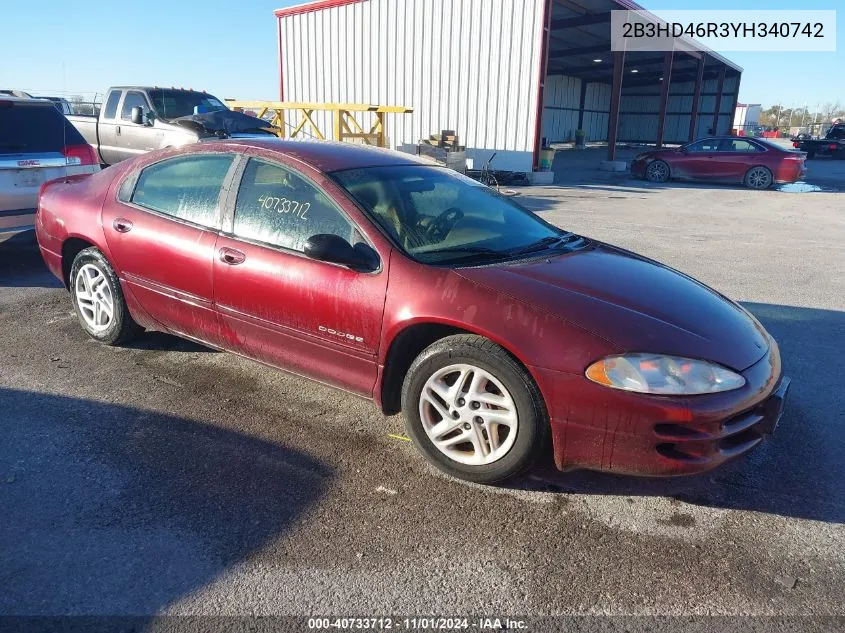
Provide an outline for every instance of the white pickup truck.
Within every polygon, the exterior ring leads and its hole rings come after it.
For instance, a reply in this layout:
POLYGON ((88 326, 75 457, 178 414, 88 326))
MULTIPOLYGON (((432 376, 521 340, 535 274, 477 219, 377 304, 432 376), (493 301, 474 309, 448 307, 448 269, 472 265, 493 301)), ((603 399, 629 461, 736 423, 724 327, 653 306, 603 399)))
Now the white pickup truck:
POLYGON ((67 117, 94 149, 102 166, 110 165, 146 152, 169 147, 177 147, 198 141, 231 137, 264 136, 273 133, 269 123, 260 119, 229 110, 219 99, 205 92, 173 88, 133 86, 116 86, 109 90, 98 115, 72 115, 67 117))

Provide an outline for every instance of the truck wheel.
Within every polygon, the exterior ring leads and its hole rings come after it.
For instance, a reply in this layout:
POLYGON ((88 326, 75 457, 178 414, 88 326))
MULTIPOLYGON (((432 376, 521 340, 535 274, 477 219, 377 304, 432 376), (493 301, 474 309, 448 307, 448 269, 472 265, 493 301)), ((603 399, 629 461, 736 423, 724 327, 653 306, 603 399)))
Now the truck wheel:
POLYGON ((746 174, 744 181, 745 186, 752 189, 761 190, 767 190, 773 183, 773 176, 771 171, 767 168, 763 166, 754 166, 746 174))
POLYGON ((143 330, 132 318, 125 302, 119 280, 103 254, 95 247, 89 247, 79 252, 74 260, 69 277, 73 305, 81 326, 91 338, 107 345, 115 345, 131 340, 143 330))
POLYGON ((457 478, 487 484, 499 482, 523 472, 532 465, 545 445, 549 427, 545 406, 538 388, 527 371, 502 348, 486 338, 474 335, 455 335, 437 341, 423 351, 409 368, 402 388, 402 407, 405 414, 407 431, 419 451, 439 469, 457 478))

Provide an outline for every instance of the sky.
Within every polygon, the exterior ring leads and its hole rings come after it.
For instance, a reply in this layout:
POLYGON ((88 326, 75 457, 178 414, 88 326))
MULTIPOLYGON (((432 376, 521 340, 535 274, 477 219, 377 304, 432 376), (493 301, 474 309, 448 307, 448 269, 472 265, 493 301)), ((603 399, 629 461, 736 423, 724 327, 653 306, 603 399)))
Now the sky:
MULTIPOLYGON (((0 36, 0 88, 22 89, 38 95, 80 94, 89 99, 116 84, 144 84, 171 85, 204 89, 219 97, 249 100, 272 100, 278 97, 277 42, 273 9, 298 3, 302 0, 145 0, 123 6, 119 10, 106 8, 104 3, 57 0, 7 0, 2 8, 3 24, 0 36)), ((740 102, 800 106, 845 100, 840 79, 845 63, 845 4, 840 0, 766 0, 765 9, 838 9, 837 32, 841 40, 838 52, 782 53, 723 52, 726 57, 743 67, 740 102)), ((646 9, 759 9, 762 0, 639 0, 646 9)))

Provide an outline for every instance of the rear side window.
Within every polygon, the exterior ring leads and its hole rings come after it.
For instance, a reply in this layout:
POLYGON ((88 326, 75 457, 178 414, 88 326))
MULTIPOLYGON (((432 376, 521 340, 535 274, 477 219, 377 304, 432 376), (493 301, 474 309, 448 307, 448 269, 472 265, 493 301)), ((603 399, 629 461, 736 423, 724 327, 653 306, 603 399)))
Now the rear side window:
POLYGON ((237 199, 234 220, 234 232, 236 236, 302 252, 307 239, 317 234, 332 234, 340 236, 351 243, 355 243, 356 232, 353 226, 322 191, 298 175, 278 165, 254 159, 250 159, 243 176, 237 199))
POLYGON ((721 147, 721 151, 730 152, 759 152, 763 150, 756 145, 746 140, 740 139, 725 139, 721 147))
POLYGON ((131 91, 126 93, 121 111, 121 119, 127 121, 131 120, 131 112, 133 107, 142 107, 145 111, 149 109, 147 103, 146 99, 142 93, 135 91, 131 91))
POLYGON ((104 119, 114 119, 116 114, 118 103, 120 99, 121 92, 117 90, 110 92, 104 110, 104 119))
POLYGON ((219 226, 218 202, 222 185, 233 160, 233 156, 225 154, 190 155, 189 156, 171 159, 154 164, 141 171, 131 197, 131 203, 180 219, 215 229, 219 226))
POLYGON ((0 154, 53 153, 61 153, 66 145, 82 145, 87 143, 73 126, 56 108, 51 102, 32 102, 10 101, 0 103, 0 154))

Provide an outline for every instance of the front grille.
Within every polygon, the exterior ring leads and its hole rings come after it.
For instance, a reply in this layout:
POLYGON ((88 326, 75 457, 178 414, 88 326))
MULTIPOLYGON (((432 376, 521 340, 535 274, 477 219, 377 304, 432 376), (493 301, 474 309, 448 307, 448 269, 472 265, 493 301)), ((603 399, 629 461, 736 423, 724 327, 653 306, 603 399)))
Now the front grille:
POLYGON ((655 446, 656 452, 666 458, 691 464, 702 463, 716 459, 729 458, 748 451, 762 441, 766 421, 768 400, 721 423, 690 425, 671 423, 658 423, 653 428, 656 437, 665 440, 655 446))

